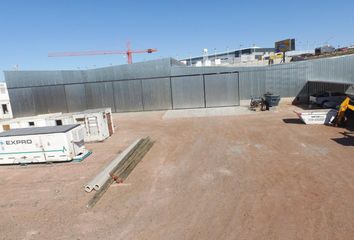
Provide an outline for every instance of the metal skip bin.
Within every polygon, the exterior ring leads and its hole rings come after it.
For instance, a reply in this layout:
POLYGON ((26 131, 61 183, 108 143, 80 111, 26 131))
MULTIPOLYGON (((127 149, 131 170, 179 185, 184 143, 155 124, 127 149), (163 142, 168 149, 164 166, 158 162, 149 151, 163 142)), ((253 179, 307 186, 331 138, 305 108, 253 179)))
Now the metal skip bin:
POLYGON ((331 110, 309 110, 300 112, 294 111, 299 118, 306 124, 329 124, 334 118, 337 114, 338 111, 333 109, 329 109, 331 110))
POLYGON ((84 128, 78 124, 73 124, 71 125, 41 127, 21 128, 15 129, 0 133, 0 164, 11 164, 34 163, 47 162, 70 161, 85 154, 87 152, 84 145, 84 128))

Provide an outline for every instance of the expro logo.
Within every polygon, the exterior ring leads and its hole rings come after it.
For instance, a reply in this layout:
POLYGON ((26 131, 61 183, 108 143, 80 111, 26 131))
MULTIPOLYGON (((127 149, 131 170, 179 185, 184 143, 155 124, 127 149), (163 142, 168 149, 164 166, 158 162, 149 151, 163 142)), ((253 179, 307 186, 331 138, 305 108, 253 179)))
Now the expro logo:
MULTIPOLYGON (((7 145, 12 145, 27 144, 32 144, 32 140, 30 139, 26 139, 28 140, 9 140, 5 141, 6 146, 7 145)), ((1 140, 0 144, 3 145, 5 143, 3 142, 1 140)))

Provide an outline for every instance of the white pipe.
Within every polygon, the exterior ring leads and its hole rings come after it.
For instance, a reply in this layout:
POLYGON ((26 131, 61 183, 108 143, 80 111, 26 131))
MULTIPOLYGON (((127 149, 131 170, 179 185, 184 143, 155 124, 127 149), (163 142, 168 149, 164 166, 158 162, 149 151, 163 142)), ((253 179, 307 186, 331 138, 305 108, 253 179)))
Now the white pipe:
POLYGON ((91 192, 93 190, 93 186, 92 185, 88 185, 88 183, 85 187, 85 191, 87 192, 91 192))
POLYGON ((101 172, 85 186, 85 191, 90 193, 93 189, 98 190, 99 190, 102 185, 112 176, 109 175, 112 170, 113 170, 115 166, 117 166, 130 151, 143 139, 141 138, 135 141, 127 148, 120 154, 108 164, 105 168, 100 171, 101 172))

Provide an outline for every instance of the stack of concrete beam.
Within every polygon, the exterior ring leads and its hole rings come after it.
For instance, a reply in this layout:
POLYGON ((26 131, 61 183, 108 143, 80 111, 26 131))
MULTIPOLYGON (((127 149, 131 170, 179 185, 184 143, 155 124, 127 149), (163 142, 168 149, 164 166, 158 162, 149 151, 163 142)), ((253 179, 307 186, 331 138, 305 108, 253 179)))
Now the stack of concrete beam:
POLYGON ((87 205, 88 208, 92 208, 99 200, 108 189, 110 185, 114 182, 120 183, 124 181, 153 145, 154 142, 149 137, 145 137, 137 140, 126 149, 113 160, 93 179, 85 186, 85 192, 91 192, 92 190, 96 190, 95 194, 90 200, 87 205))

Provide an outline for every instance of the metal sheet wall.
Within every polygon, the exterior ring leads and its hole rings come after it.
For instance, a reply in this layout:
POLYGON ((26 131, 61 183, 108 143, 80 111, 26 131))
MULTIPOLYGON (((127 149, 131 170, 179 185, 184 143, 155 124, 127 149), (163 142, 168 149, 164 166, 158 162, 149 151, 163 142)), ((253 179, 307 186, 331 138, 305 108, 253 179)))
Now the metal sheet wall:
POLYGON ((204 76, 205 82, 205 91, 206 107, 228 106, 239 105, 239 100, 238 77, 238 73, 232 73, 230 74, 220 74, 206 75, 204 76))
POLYGON ((5 71, 5 77, 7 84, 8 88, 27 87, 39 86, 50 85, 54 85, 63 83, 62 75, 62 71, 8 71, 10 72, 5 71))
POLYGON ((205 107, 204 90, 204 83, 203 76, 193 76, 173 77, 171 78, 172 90, 172 99, 174 109, 190 108, 198 108, 205 107))
POLYGON ((332 91, 344 93, 346 92, 350 85, 346 84, 324 83, 326 82, 309 82, 308 85, 308 95, 311 95, 315 93, 327 91, 332 91))
POLYGON ((81 111, 87 109, 86 97, 85 86, 84 84, 72 84, 70 85, 65 85, 65 94, 67 102, 68 111, 71 112, 81 111))
POLYGON ((309 71, 309 75, 308 79, 309 81, 332 82, 350 82, 354 83, 354 55, 349 55, 345 56, 332 58, 326 58, 309 61, 307 63, 309 71))
POLYGON ((32 90, 35 108, 36 110, 36 114, 50 113, 61 112, 68 112, 65 93, 64 87, 63 85, 59 86, 60 85, 56 86, 33 87, 32 90))
POLYGON ((236 67, 229 67, 219 66, 199 67, 189 67, 183 66, 185 67, 178 66, 175 66, 171 67, 171 76, 191 75, 195 75, 210 74, 217 73, 234 72, 239 70, 244 68, 236 67))
POLYGON ((113 86, 112 82, 104 82, 100 83, 85 83, 85 85, 86 99, 88 108, 101 108, 110 107, 114 113, 115 109, 113 93, 113 86))
POLYGON ((43 86, 54 85, 71 84, 89 82, 115 81, 145 78, 153 78, 170 76, 171 66, 174 65, 179 65, 170 58, 156 60, 143 62, 133 64, 129 64, 86 70, 67 70, 45 71, 4 71, 6 81, 8 88, 43 86))
POLYGON ((242 99, 247 99, 256 98, 262 96, 265 92, 266 87, 265 86, 265 71, 245 71, 239 73, 239 77, 240 97, 242 99))
POLYGON ((308 78, 308 69, 306 65, 301 62, 296 63, 291 63, 283 65, 279 65, 260 67, 247 67, 239 68, 240 90, 241 99, 249 99, 255 96, 261 96, 267 92, 272 92, 276 94, 279 94, 283 97, 292 97, 297 95, 301 90, 306 83, 308 78))
MULTIPOLYGON (((113 111, 120 111, 162 110, 176 108, 204 107, 204 98, 206 98, 207 106, 227 106, 239 104, 239 98, 243 100, 249 99, 253 96, 260 96, 269 91, 279 94, 283 97, 305 97, 309 93, 307 82, 328 82, 346 84, 354 83, 354 55, 259 67, 181 67, 170 59, 158 60, 149 62, 88 70, 70 71, 5 71, 5 77, 8 88, 14 116, 22 116, 59 111, 78 111, 84 108, 111 107, 113 111), (236 76, 239 71, 239 79, 237 83, 230 79, 232 75, 236 76), (201 89, 203 76, 205 76, 204 88, 206 95, 201 89)), ((313 88, 320 89, 321 84, 313 88)), ((330 87, 336 89, 335 85, 330 87)))
POLYGON ((94 69, 86 71, 87 75, 86 79, 88 82, 107 81, 135 80, 139 79, 150 78, 165 77, 170 75, 171 63, 171 59, 167 58, 168 59, 163 59, 136 63, 127 65, 127 64, 102 68, 94 69))
POLYGON ((157 78, 155 79, 150 79, 142 80, 143 101, 144 105, 144 110, 161 110, 172 109, 171 92, 170 78, 157 78))
POLYGON ((10 99, 11 106, 13 114, 15 117, 19 117, 35 115, 36 113, 35 104, 33 96, 32 89, 30 88, 20 88, 16 89, 9 89, 8 91, 10 99))
POLYGON ((278 94, 282 97, 289 97, 296 96, 300 91, 304 84, 306 84, 307 74, 307 68, 295 63, 291 65, 281 65, 265 69, 265 79, 266 83, 265 90, 266 92, 270 92, 278 94))
POLYGON ((126 81, 117 81, 113 82, 114 93, 114 97, 116 109, 117 112, 136 111, 142 111, 143 109, 142 92, 142 81, 140 80, 128 80, 126 81))

